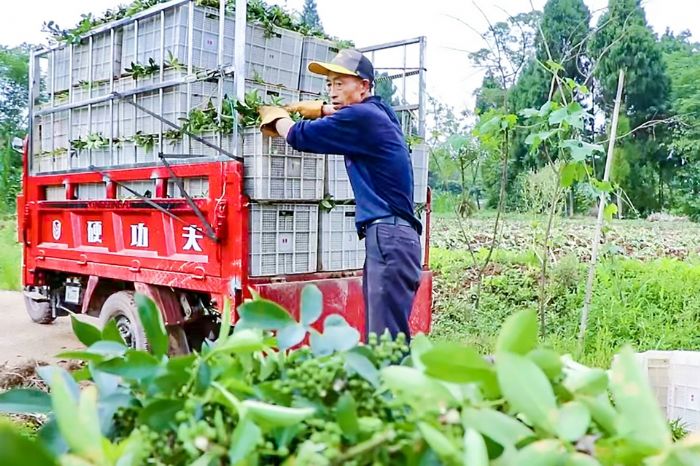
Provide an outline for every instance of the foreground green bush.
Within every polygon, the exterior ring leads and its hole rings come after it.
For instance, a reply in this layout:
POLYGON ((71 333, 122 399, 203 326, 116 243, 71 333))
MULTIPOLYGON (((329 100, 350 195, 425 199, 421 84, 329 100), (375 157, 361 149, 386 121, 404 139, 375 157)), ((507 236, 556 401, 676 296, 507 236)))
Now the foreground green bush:
POLYGON ((687 439, 676 443, 629 348, 623 350, 610 372, 588 368, 537 344, 536 314, 526 311, 508 317, 498 337, 493 358, 485 358, 469 347, 454 343, 431 343, 424 335, 414 338, 408 359, 403 341, 376 340, 367 345, 358 344, 359 334, 337 315, 325 318, 323 334, 309 327, 322 315, 319 289, 309 287, 303 292, 300 323, 274 303, 258 298, 239 307, 240 319, 232 333, 226 310, 219 338, 205 345, 199 354, 168 357, 168 337, 155 305, 139 295, 139 311, 152 351, 126 349, 114 324, 101 331, 74 319, 74 331, 87 348, 62 355, 88 362, 85 368, 71 375, 56 366, 39 369, 52 391, 16 390, 0 394, 0 411, 47 413, 50 419, 33 442, 7 425, 0 426, 0 465, 126 466, 147 464, 166 465, 511 465, 515 466, 692 465, 700 463, 700 441, 687 439), (93 382, 81 390, 76 382, 81 379, 93 382), (290 350, 308 337, 311 345, 290 350))
MULTIPOLYGON (((629 342, 639 351, 654 350, 700 350, 700 334, 696 331, 700 316, 700 266, 697 262, 661 259, 644 262, 638 260, 617 258, 604 260, 598 267, 593 292, 586 343, 580 362, 601 367, 608 367, 614 354, 629 342)), ((433 333, 436 338, 473 344, 483 351, 492 351, 499 328, 507 317, 518 310, 538 310, 540 271, 535 255, 525 252, 517 254, 497 251, 484 279, 479 307, 475 307, 476 275, 469 252, 431 249, 431 265, 436 275, 435 305, 433 333)), ((546 292, 545 342, 564 352, 575 352, 588 266, 570 255, 551 265, 546 292)))

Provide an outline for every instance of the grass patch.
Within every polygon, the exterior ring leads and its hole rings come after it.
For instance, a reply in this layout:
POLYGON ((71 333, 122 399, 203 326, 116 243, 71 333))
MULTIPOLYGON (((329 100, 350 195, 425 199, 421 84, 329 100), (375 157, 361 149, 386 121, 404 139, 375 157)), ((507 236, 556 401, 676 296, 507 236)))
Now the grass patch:
POLYGON ((0 255, 0 290, 19 290, 21 285, 20 275, 21 265, 21 250, 20 245, 17 241, 16 226, 16 220, 13 218, 0 219, 0 251, 3 251, 0 255))
MULTIPOLYGON (((663 258, 642 262, 637 259, 619 259, 602 261, 597 271, 584 354, 579 358, 583 363, 608 368, 613 355, 629 342, 637 351, 656 350, 700 350, 700 335, 697 331, 697 324, 700 320, 700 262, 663 258)), ((520 310, 538 308, 539 269, 528 254, 501 251, 494 255, 494 262, 487 270, 483 284, 480 305, 476 307, 476 272, 470 255, 466 251, 435 248, 431 252, 431 266, 435 273, 435 308, 432 334, 439 339, 467 342, 485 352, 491 352, 498 330, 507 316, 520 310)), ((575 353, 587 271, 586 265, 573 256, 561 258, 552 268, 547 289, 547 303, 545 315, 545 342, 558 351, 575 353)))

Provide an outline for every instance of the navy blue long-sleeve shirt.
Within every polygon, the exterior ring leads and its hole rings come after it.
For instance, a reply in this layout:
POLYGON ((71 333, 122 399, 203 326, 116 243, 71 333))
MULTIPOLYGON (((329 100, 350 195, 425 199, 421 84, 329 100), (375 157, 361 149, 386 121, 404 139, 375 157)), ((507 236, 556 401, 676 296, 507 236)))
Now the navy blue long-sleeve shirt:
POLYGON ((377 96, 371 96, 359 103, 344 107, 331 115, 315 120, 301 120, 292 126, 287 136, 287 142, 296 150, 315 153, 344 155, 346 168, 356 200, 356 226, 359 232, 372 220, 395 215, 413 223, 420 235, 422 228, 421 222, 414 216, 413 192, 414 186, 412 164, 400 124, 393 110, 377 96))

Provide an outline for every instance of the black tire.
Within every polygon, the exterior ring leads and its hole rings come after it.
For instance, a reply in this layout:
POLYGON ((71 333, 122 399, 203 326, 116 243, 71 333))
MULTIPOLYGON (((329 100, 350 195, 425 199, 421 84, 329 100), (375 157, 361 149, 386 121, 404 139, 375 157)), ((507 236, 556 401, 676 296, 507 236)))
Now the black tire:
POLYGON ((25 307, 29 316, 33 322, 41 324, 51 324, 55 319, 49 301, 38 301, 26 296, 24 297, 25 303, 25 307))
POLYGON ((148 350, 148 343, 146 337, 145 332, 138 316, 137 306, 134 299, 134 291, 119 291, 109 296, 103 305, 99 317, 102 329, 111 320, 115 320, 122 337, 128 346, 132 348, 148 350))

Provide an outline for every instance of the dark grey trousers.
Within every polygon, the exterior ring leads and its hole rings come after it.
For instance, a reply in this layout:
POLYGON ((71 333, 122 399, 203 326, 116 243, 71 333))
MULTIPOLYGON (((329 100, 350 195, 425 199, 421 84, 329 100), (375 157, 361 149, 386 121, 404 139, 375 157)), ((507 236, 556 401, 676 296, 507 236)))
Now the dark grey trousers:
POLYGON ((366 330, 381 335, 388 329, 393 338, 400 332, 410 339, 409 319, 421 275, 421 253, 420 238, 417 232, 409 226, 388 224, 375 224, 367 227, 365 240, 366 252, 363 281, 363 291, 366 313, 366 330))

